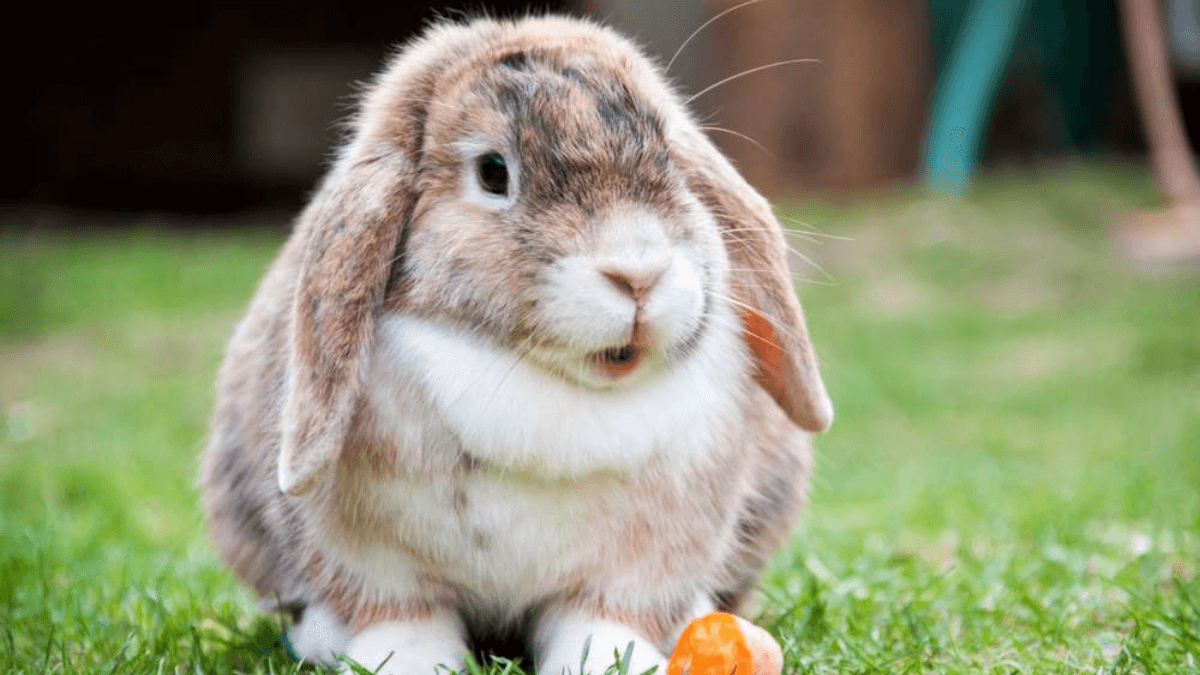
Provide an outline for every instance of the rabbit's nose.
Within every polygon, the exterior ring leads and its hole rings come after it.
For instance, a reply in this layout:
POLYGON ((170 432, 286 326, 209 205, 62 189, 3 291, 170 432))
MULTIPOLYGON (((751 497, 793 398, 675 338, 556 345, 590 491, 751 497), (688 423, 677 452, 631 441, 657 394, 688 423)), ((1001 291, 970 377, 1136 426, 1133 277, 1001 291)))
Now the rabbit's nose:
POLYGON ((649 259, 609 261, 599 267, 600 274, 616 288, 640 305, 648 294, 660 281, 671 264, 670 257, 662 256, 649 259))

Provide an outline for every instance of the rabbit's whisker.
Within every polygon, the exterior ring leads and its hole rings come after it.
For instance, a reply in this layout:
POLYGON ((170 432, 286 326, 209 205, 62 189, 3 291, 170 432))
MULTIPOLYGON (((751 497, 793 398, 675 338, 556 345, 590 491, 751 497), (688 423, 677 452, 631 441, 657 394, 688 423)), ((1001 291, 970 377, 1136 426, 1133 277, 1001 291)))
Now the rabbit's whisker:
POLYGON ((832 283, 836 282, 835 278, 819 264, 809 257, 801 252, 795 247, 785 243, 785 245, 790 252, 808 265, 820 272, 825 278, 827 282, 832 283))
POLYGON ((714 292, 713 297, 724 301, 736 308, 743 309, 749 312, 762 317, 767 320, 772 329, 778 332, 783 332, 793 339, 799 341, 804 341, 792 331, 782 322, 770 317, 754 306, 738 300, 730 295, 719 294, 714 292))
POLYGON ((835 280, 821 280, 804 277, 794 278, 794 282, 803 284, 823 287, 828 288, 837 288, 841 285, 835 280))
POLYGON ((715 325, 734 329, 778 349, 782 350, 782 346, 765 336, 756 333, 747 329, 743 323, 733 318, 729 318, 710 316, 709 318, 715 325))
POLYGON ((526 349, 533 341, 536 333, 531 331, 520 343, 511 349, 497 354, 487 368, 483 368, 474 382, 466 387, 450 405, 450 407, 457 405, 462 398, 482 380, 486 371, 499 362, 511 351, 515 356, 514 362, 507 370, 498 383, 496 389, 489 400, 489 404, 507 379, 512 373, 524 360, 526 349))
MULTIPOLYGON (((817 270, 825 277, 827 282, 836 283, 836 279, 819 264, 801 252, 795 247, 785 241, 784 243, 786 250, 809 266, 817 270)), ((757 250, 758 247, 750 242, 736 240, 727 242, 727 245, 757 250)))
POLYGON ((791 59, 783 60, 749 69, 725 78, 703 89, 685 100, 684 105, 689 104, 701 96, 727 83, 745 76, 764 70, 780 66, 792 64, 808 64, 813 63, 818 64, 822 62, 818 59, 810 58, 803 58, 801 59, 791 59))
MULTIPOLYGON (((815 234, 819 235, 821 233, 812 233, 792 230, 785 228, 780 228, 785 237, 795 237, 812 244, 822 245, 826 242, 820 240, 815 234)), ((725 228, 721 230, 724 233, 734 234, 744 232, 753 232, 762 231, 763 228, 753 227, 748 227, 744 228, 725 228)), ((830 238, 839 238, 832 235, 826 235, 830 238)))
POLYGON ((786 221, 792 225, 796 225, 815 229, 798 229, 791 227, 787 228, 783 228, 785 232, 794 232, 812 236, 845 241, 854 241, 854 238, 841 235, 837 235, 818 231, 813 224, 796 218, 785 216, 778 216, 779 219, 786 221))
MULTIPOLYGON (((789 227, 781 227, 781 231, 785 237, 789 237, 801 240, 807 243, 818 245, 823 245, 829 240, 848 241, 846 242, 854 241, 853 238, 816 231, 800 230, 789 227)), ((734 228, 722 230, 726 232, 756 231, 760 228, 745 228, 743 229, 734 228)))
POLYGON ((700 125, 699 128, 709 131, 714 131, 726 133, 743 139, 751 143, 763 151, 775 164, 779 165, 779 160, 763 145, 753 138, 743 133, 719 126, 711 125, 700 125))
POLYGON ((706 21, 693 31, 680 45, 664 68, 664 72, 669 72, 672 65, 684 49, 697 35, 714 22, 726 15, 747 6, 755 4, 763 0, 748 0, 733 7, 727 9, 717 14, 706 21))
POLYGON ((512 350, 515 355, 513 363, 497 383, 488 400, 488 404, 489 408, 507 380, 520 364, 521 365, 525 360, 526 349, 533 340, 536 333, 532 332, 527 337, 512 350))

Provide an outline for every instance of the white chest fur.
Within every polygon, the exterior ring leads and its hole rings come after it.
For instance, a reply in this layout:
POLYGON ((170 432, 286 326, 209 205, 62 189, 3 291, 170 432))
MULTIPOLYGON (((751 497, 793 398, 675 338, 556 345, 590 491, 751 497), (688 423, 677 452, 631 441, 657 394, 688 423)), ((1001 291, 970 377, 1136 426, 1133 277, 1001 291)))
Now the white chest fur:
MULTIPOLYGON (((515 612, 588 576, 617 577, 635 567, 613 539, 626 523, 670 515, 650 512, 652 501, 623 494, 640 474, 651 472, 670 490, 672 479, 712 454, 720 432, 738 412, 739 389, 747 380, 748 361, 740 336, 725 328, 711 329, 691 356, 668 373, 629 389, 613 391, 588 390, 561 380, 478 340, 411 317, 393 316, 381 322, 367 394, 375 435, 396 449, 403 469, 398 477, 364 481, 365 500, 396 536, 379 539, 403 542, 403 553, 383 545, 343 552, 343 563, 361 571, 376 588, 408 593, 430 575, 474 595, 498 612, 515 612), (478 462, 471 472, 453 472, 465 453, 478 462)), ((716 326, 736 326, 730 317, 719 317, 716 326)))
MULTIPOLYGON (((468 592, 465 599, 479 610, 511 616, 578 581, 581 570, 599 577, 612 576, 617 560, 600 545, 607 527, 595 521, 600 513, 614 521, 629 517, 623 504, 615 503, 615 482, 600 480, 591 484, 568 485, 529 480, 487 472, 475 472, 450 487, 422 485, 408 481, 377 484, 374 498, 391 509, 394 525, 403 535, 409 555, 418 552, 413 562, 425 578, 468 592)), ((382 571, 394 565, 374 568, 382 571)))
POLYGON ((425 398, 468 454, 497 467, 548 478, 577 478, 598 472, 634 470, 658 454, 681 464, 712 449, 716 431, 737 411, 738 385, 746 379, 747 359, 740 337, 728 327, 736 324, 733 317, 716 317, 694 354, 660 377, 628 389, 598 390, 579 387, 522 361, 514 353, 485 344, 476 339, 411 317, 395 316, 381 322, 371 380, 372 402, 383 421, 396 409, 394 396, 415 390, 425 398))

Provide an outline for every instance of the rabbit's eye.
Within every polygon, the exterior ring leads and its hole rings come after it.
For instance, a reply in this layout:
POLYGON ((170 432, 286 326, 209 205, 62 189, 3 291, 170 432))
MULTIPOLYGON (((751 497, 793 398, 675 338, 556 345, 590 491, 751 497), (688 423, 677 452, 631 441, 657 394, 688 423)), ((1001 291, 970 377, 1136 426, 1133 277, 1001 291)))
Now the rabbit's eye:
POLYGON ((508 172, 504 158, 500 154, 492 152, 481 156, 478 161, 478 176, 480 184, 487 192, 505 197, 508 192, 508 185, 509 179, 508 172))

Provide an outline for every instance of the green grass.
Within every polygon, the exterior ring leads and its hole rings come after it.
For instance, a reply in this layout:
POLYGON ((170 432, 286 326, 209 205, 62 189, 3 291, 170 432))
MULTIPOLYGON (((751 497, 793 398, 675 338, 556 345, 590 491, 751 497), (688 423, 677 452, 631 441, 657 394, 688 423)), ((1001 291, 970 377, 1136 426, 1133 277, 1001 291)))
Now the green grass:
MULTIPOLYGON (((793 241, 825 270, 805 269, 800 291, 839 418, 819 442, 818 469, 803 525, 766 574, 759 619, 784 643, 788 673, 1200 673, 1200 271, 1141 274, 1112 252, 1108 225, 1123 212, 1153 203, 1154 193, 1144 176, 1116 167, 992 176, 966 201, 950 203, 911 197, 851 205, 793 204, 786 212, 819 234, 793 241)), ((202 526, 193 482, 222 344, 278 244, 279 233, 179 235, 141 232, 0 237, 0 673, 286 673, 298 670, 277 648, 279 620, 256 613, 251 596, 218 564, 202 526)))

